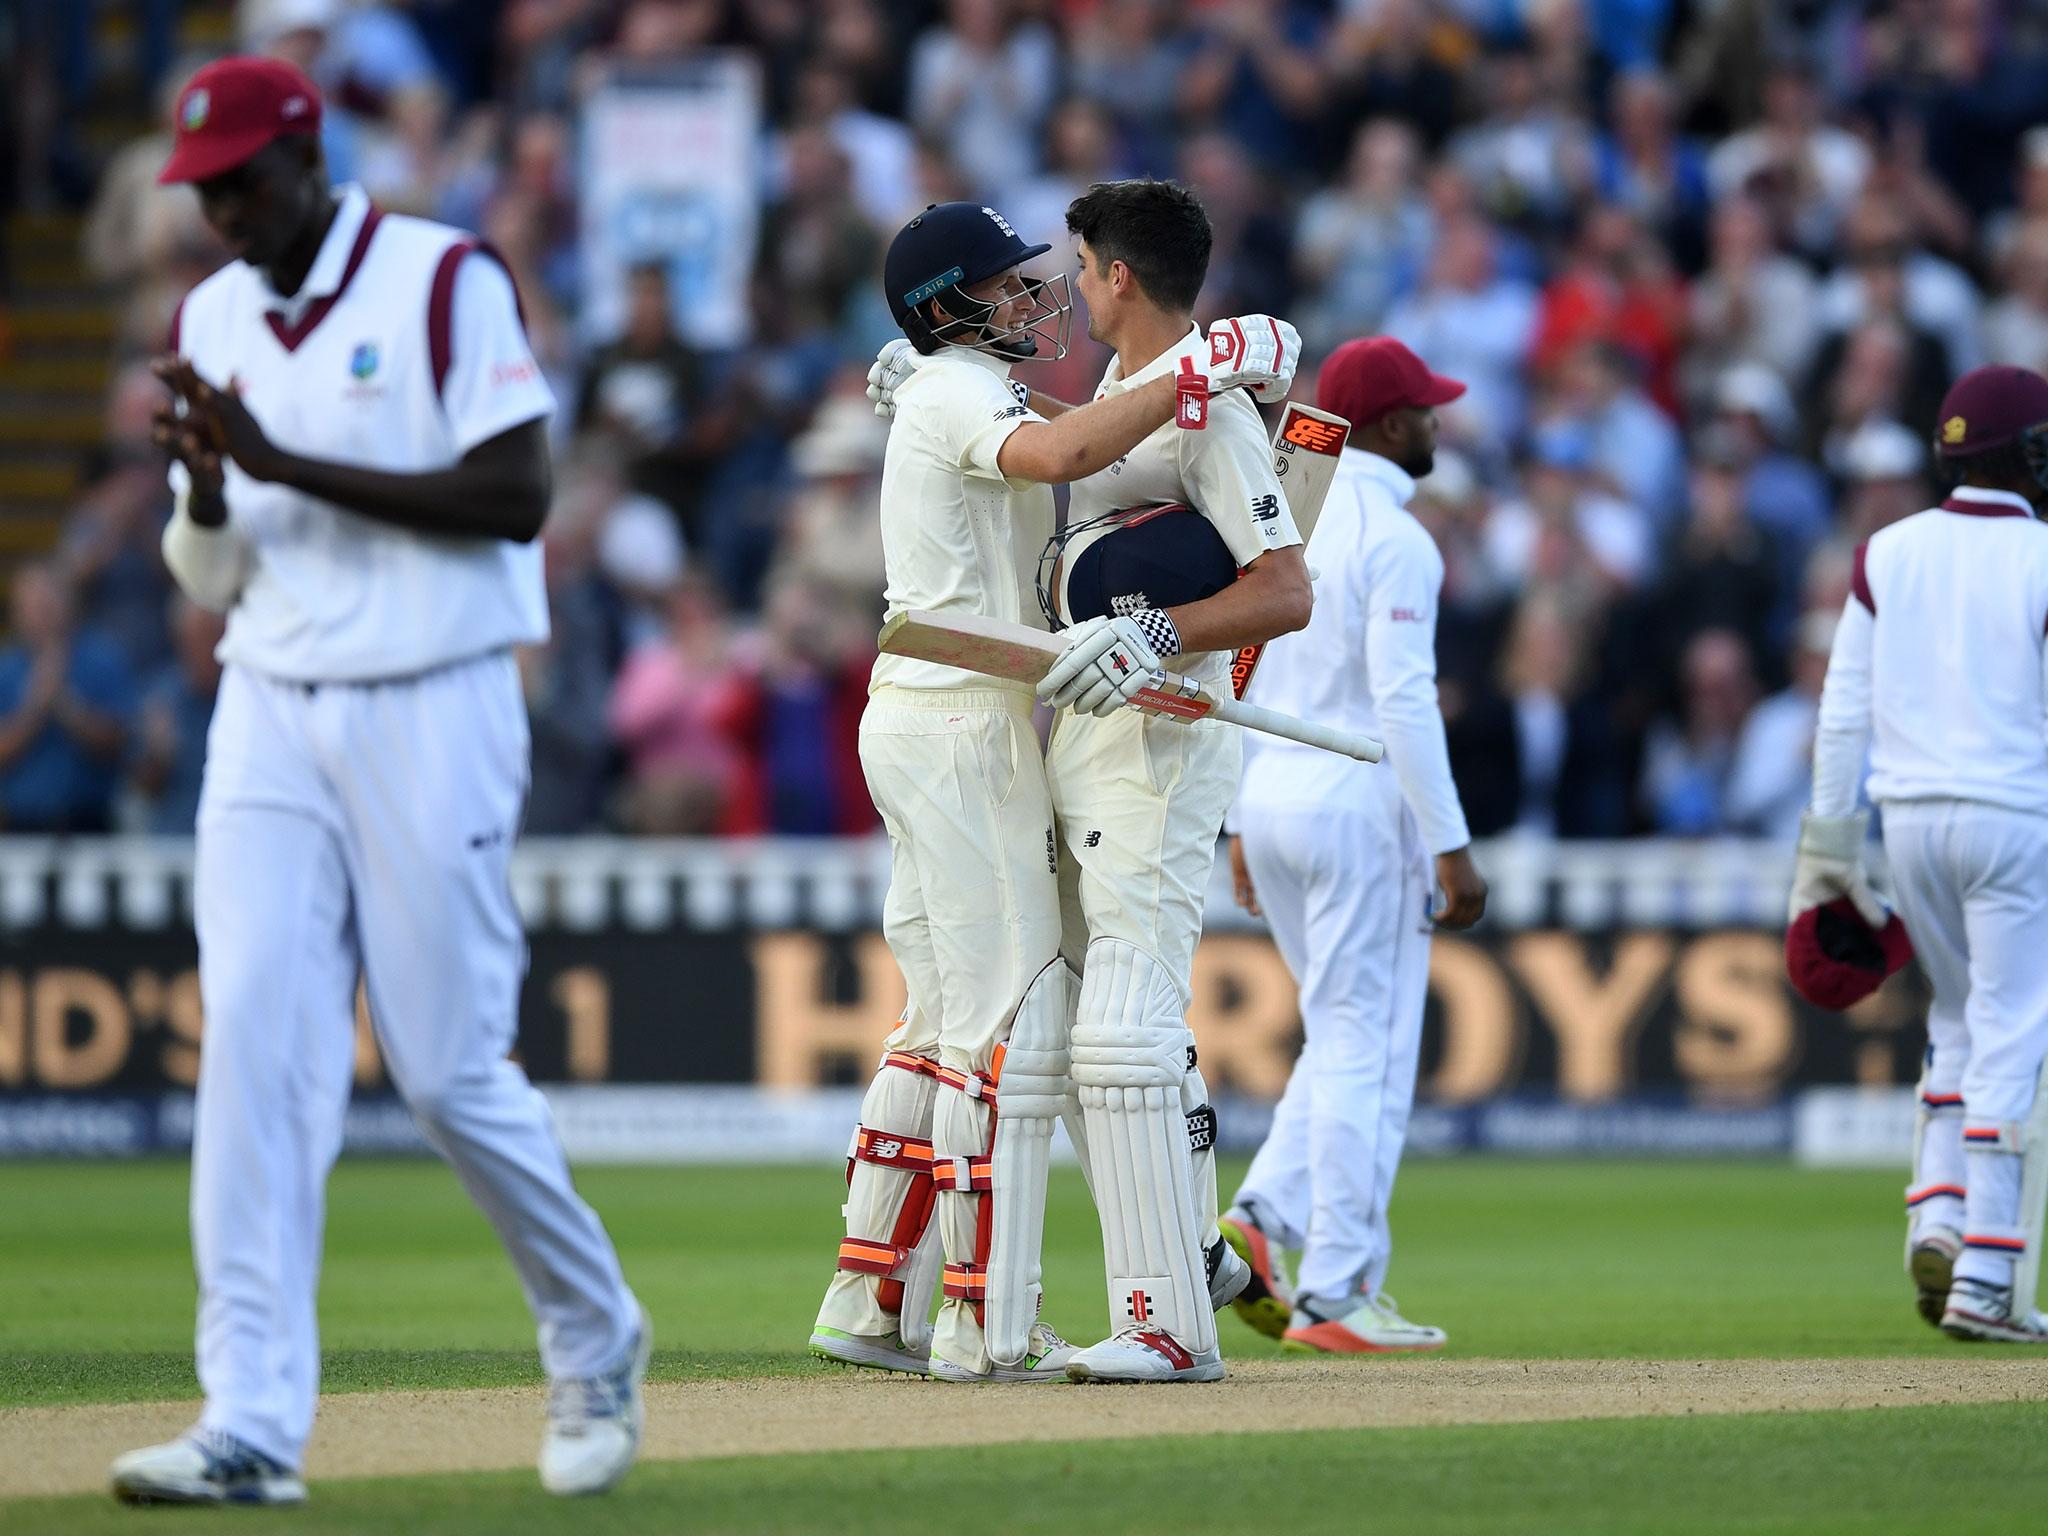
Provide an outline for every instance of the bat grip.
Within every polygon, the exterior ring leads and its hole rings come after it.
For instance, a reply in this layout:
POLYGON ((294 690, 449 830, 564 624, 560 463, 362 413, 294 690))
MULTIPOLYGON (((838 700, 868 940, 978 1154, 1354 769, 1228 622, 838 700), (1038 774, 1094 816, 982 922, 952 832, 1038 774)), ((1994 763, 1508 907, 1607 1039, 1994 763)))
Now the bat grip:
POLYGON ((1303 720, 1230 698, 1217 700, 1212 713, 1214 718, 1337 753, 1368 763, 1378 763, 1384 756, 1384 744, 1372 737, 1303 720))

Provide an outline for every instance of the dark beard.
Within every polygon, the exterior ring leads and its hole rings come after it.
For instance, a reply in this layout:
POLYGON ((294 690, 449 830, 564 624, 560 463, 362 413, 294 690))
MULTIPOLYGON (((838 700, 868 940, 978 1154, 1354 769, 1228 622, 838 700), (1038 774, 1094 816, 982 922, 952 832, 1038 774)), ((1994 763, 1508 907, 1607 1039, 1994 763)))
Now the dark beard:
POLYGON ((1419 480, 1427 477, 1434 468, 1434 448, 1420 451, 1419 455, 1411 455, 1408 461, 1402 464, 1401 468, 1413 478, 1419 480))

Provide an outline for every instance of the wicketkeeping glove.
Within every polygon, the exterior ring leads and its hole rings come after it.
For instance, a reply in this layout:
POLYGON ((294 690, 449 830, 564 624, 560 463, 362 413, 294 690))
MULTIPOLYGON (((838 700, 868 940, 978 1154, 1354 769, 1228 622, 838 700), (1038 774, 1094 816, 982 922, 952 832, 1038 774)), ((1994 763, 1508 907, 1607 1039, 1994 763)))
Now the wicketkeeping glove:
MULTIPOLYGON (((1038 685, 1037 697, 1055 707, 1070 707, 1074 712, 1105 716, 1129 702, 1132 696, 1151 686, 1162 673, 1161 655, 1140 618, 1097 616, 1066 630, 1068 645, 1038 685)), ((1164 613, 1151 609, 1140 617, 1164 626, 1162 639, 1174 629, 1164 613)), ((1178 635, 1164 642, 1178 650, 1178 635)))
POLYGON ((1883 929, 1891 912, 1870 884, 1863 869, 1863 853, 1868 830, 1869 811, 1859 811, 1846 816, 1822 817, 1809 814, 1802 817, 1788 915, 1792 920, 1839 897, 1847 897, 1872 929, 1883 929))
POLYGON ((919 365, 920 356, 906 338, 897 337, 883 346, 869 372, 866 392, 878 417, 889 420, 894 414, 894 393, 919 365))

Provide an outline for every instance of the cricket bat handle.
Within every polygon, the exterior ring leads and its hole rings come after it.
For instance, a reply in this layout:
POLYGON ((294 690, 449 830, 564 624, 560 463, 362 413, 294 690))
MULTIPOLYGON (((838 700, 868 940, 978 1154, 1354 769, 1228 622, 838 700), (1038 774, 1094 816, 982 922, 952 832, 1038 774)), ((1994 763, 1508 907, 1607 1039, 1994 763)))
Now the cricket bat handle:
POLYGON ((1236 699, 1226 688, 1222 693, 1181 674, 1156 674, 1151 686, 1131 699, 1132 706, 1189 721, 1211 717, 1370 763, 1382 761, 1385 744, 1371 737, 1310 722, 1236 699))
POLYGON ((1241 726, 1337 753, 1368 763, 1378 763, 1384 758, 1385 744, 1372 737, 1303 720, 1238 700, 1226 698, 1218 700, 1213 712, 1215 717, 1241 726))

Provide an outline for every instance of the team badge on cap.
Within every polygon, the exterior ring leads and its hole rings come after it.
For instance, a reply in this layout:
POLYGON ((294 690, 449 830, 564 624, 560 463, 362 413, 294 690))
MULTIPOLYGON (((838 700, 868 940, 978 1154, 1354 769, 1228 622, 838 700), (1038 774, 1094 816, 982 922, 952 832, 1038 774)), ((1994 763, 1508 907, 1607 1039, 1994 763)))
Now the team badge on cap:
POLYGON ((211 98, 208 89, 201 87, 190 92, 183 105, 180 118, 181 127, 188 132, 199 129, 206 121, 211 107, 211 98))
POLYGON ((1943 439, 1948 444, 1960 444, 1966 439, 1968 432, 1967 424, 1963 416, 1957 415, 1948 418, 1943 425, 1943 439))

